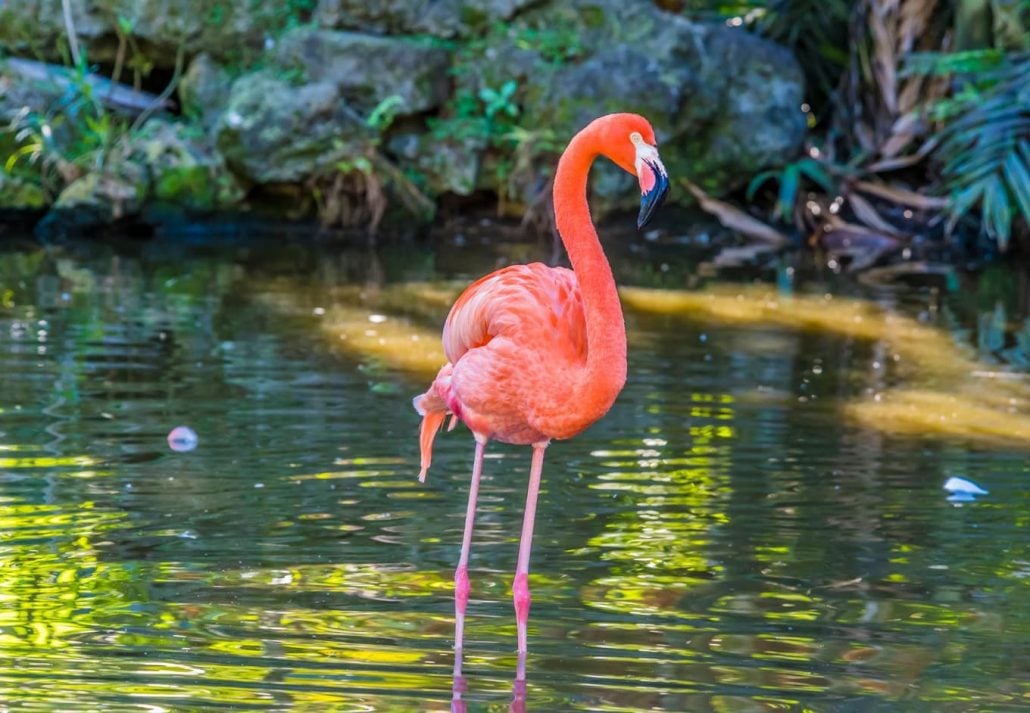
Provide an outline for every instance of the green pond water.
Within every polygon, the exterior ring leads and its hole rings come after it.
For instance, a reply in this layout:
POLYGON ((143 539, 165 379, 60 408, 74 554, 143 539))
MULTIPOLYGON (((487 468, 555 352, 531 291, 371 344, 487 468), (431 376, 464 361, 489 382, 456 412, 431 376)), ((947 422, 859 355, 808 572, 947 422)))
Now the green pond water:
MULTIPOLYGON (((421 304, 416 286, 389 311, 346 300, 424 282, 451 285, 504 263, 505 255, 481 247, 393 248, 377 253, 326 251, 285 243, 262 249, 144 246, 122 256, 100 247, 69 253, 30 249, 0 253, 0 709, 88 711, 385 711, 508 710, 513 698, 515 629, 510 596, 530 450, 493 444, 488 448, 474 540, 463 680, 453 681, 451 578, 460 544, 473 443, 464 427, 440 435, 427 484, 418 484, 417 418, 409 401, 428 381, 398 370, 395 353, 365 354, 324 323, 340 307, 352 333, 398 322, 400 332, 438 334, 446 307, 421 304), (179 424, 194 428, 199 444, 189 452, 172 451, 165 438, 179 424)), ((1030 443, 974 432, 912 434, 847 416, 847 404, 914 382, 946 393, 950 385, 895 368, 880 340, 780 324, 746 324, 629 308, 630 366, 627 387, 609 415, 584 434, 547 450, 533 557, 528 680, 513 708, 535 711, 729 711, 1030 710, 1030 443), (990 493, 967 502, 950 502, 942 484, 952 476, 973 480, 990 493)), ((942 294, 924 287, 874 290, 813 278, 797 292, 852 291, 941 335, 1001 393, 1012 390, 1010 419, 1026 419, 1025 293, 1004 273, 993 283, 942 294)), ((622 283, 684 284, 683 266, 626 257, 615 266, 622 283)), ((547 245, 508 250, 516 260, 548 254, 547 245)))

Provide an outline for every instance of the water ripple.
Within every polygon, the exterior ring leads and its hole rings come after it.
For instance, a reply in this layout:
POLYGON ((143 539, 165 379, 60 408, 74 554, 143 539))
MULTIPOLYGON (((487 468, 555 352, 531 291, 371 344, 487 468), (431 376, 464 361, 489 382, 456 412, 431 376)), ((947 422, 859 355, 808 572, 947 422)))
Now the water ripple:
MULTIPOLYGON (((418 484, 417 422, 402 369, 425 360, 421 352, 393 362, 391 352, 329 347, 330 332, 364 333, 372 308, 391 325, 391 339, 412 351, 452 288, 337 285, 332 263, 317 266, 325 285, 285 276, 270 281, 260 267, 239 256, 204 259, 24 259, 0 264, 0 278, 21 269, 0 320, 0 700, 17 710, 136 711, 270 710, 395 711, 452 709, 452 575, 462 530, 473 442, 465 429, 439 435, 430 481, 418 484), (198 433, 198 446, 188 453, 169 450, 166 434, 180 424, 198 433)), ((690 322, 677 315, 630 312, 631 365, 626 389, 608 417, 574 440, 548 449, 533 556, 528 709, 549 711, 816 710, 1030 710, 1027 518, 1026 451, 892 436, 840 417, 843 405, 866 392, 903 383, 904 369, 882 366, 882 345, 835 334, 690 322), (973 478, 990 493, 974 503, 947 503, 940 485, 951 476, 973 478)), ((473 541, 463 700, 474 710, 505 710, 512 699, 515 631, 510 594, 529 465, 528 449, 489 444, 473 541)))

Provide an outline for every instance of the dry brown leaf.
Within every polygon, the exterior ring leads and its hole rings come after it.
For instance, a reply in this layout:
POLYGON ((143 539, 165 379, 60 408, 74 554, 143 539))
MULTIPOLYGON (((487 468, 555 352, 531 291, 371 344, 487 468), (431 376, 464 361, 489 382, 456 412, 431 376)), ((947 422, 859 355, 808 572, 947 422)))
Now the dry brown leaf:
POLYGON ((909 261, 890 265, 875 267, 865 271, 859 278, 865 284, 889 284, 901 278, 916 275, 922 276, 935 275, 947 279, 954 274, 954 269, 950 266, 943 264, 924 261, 909 261))
POLYGON ((690 181, 682 180, 685 186, 698 201, 702 209, 716 217, 723 226, 739 232, 752 238, 757 239, 778 247, 786 244, 788 240, 785 235, 734 206, 709 196, 701 189, 690 181))
POLYGON ((900 112, 905 116, 917 108, 921 104, 924 88, 924 82, 922 77, 911 77, 906 79, 898 99, 898 107, 900 112))
POLYGON ((923 133, 922 121, 917 114, 906 114, 898 118, 891 127, 889 137, 884 143, 880 150, 881 156, 885 158, 895 157, 918 136, 923 133))
POLYGON ((831 216, 827 221, 819 241, 820 246, 829 254, 838 259, 847 257, 851 259, 847 269, 851 272, 860 272, 867 269, 877 262, 884 255, 896 249, 901 245, 901 241, 892 235, 879 233, 865 226, 847 222, 836 216, 831 216))
POLYGON ((901 231, 889 222, 882 218, 877 210, 867 200, 857 193, 851 193, 846 197, 857 218, 865 225, 887 235, 900 235, 901 231))
POLYGON ((946 198, 926 196, 910 190, 889 186, 885 184, 862 181, 857 181, 851 186, 855 189, 901 205, 905 205, 924 210, 938 210, 946 208, 950 201, 946 198))
POLYGON ((854 129, 854 133, 863 151, 871 154, 877 149, 874 133, 872 129, 863 122, 856 122, 854 129))
POLYGON ((775 246, 767 244, 752 244, 743 246, 725 247, 712 259, 712 266, 716 268, 725 268, 740 267, 750 265, 774 252, 775 246))
POLYGON ((924 142, 915 153, 905 156, 875 162, 866 166, 866 170, 870 172, 876 173, 904 168, 918 163, 936 147, 937 143, 936 139, 931 138, 924 142))
POLYGON ((889 3, 881 3, 878 7, 875 2, 870 8, 869 19, 869 25, 873 39, 873 56, 874 72, 878 80, 877 84, 884 104, 892 117, 897 114, 896 98, 897 64, 892 33, 886 21, 886 16, 890 13, 889 3))
POLYGON ((900 6, 899 31, 899 42, 897 48, 900 54, 906 54, 912 51, 917 40, 921 38, 936 5, 936 0, 909 0, 900 6))

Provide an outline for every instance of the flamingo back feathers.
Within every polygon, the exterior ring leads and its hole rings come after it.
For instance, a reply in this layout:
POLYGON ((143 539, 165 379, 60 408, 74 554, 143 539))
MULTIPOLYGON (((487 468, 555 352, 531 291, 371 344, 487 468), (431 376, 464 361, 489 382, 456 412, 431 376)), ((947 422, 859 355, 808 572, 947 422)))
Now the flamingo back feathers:
POLYGON ((473 283, 457 299, 446 321, 443 336, 444 350, 450 362, 455 365, 467 351, 486 345, 493 338, 501 336, 520 342, 528 349, 559 351, 561 357, 573 360, 585 359, 587 345, 582 303, 575 273, 563 268, 551 268, 538 262, 526 265, 514 265, 492 273, 473 283))

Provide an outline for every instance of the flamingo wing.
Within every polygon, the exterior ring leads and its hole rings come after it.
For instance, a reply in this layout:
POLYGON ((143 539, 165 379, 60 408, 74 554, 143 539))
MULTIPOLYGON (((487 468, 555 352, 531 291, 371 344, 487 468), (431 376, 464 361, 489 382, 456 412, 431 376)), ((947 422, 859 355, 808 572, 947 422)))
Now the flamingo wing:
POLYGON ((485 276, 469 286, 454 303, 444 326, 443 344, 447 360, 428 391, 414 399, 414 407, 423 417, 420 442, 422 455, 420 479, 424 479, 431 462, 433 440, 447 413, 455 414, 480 438, 494 438, 511 443, 536 443, 552 437, 566 437, 581 429, 574 425, 552 430, 544 425, 555 420, 554 414, 568 415, 574 382, 569 374, 585 363, 587 352, 586 326, 578 282, 574 271, 537 264, 510 266, 485 276))
POLYGON ((504 268, 474 283, 456 300, 442 332, 445 352, 453 367, 446 399, 451 411, 457 414, 477 435, 510 443, 533 444, 554 437, 567 437, 568 426, 554 426, 555 419, 563 420, 569 415, 576 385, 587 355, 586 327, 578 280, 572 271, 536 263, 504 268))
POLYGON ((575 273, 565 268, 552 268, 539 263, 507 267, 483 277, 472 284, 458 297, 449 314, 443 332, 443 346, 449 361, 454 365, 470 350, 484 346, 497 337, 505 337, 526 349, 547 350, 570 360, 586 359, 586 336, 582 302, 575 273))

